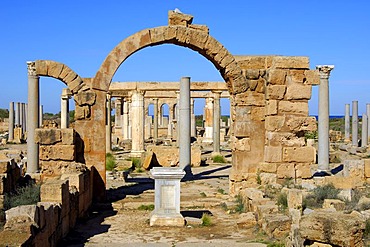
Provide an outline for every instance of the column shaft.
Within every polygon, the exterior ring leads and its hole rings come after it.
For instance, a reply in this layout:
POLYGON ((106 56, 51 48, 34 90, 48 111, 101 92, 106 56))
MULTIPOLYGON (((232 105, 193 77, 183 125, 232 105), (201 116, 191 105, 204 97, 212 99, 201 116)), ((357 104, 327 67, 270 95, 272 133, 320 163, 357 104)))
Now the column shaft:
POLYGON ((19 127, 20 123, 20 102, 16 102, 15 115, 15 126, 18 127, 19 127))
POLYGON ((111 144, 112 146, 112 136, 111 129, 112 131, 111 116, 111 96, 112 95, 108 94, 106 96, 106 152, 108 153, 112 151, 111 144))
POLYGON ((8 128, 9 126, 8 133, 8 142, 13 142, 14 136, 14 102, 10 102, 9 107, 9 124, 8 128))
POLYGON ((352 145, 358 147, 358 101, 352 101, 352 145))
POLYGON ((220 121, 221 117, 220 110, 220 98, 221 92, 214 92, 213 114, 213 150, 214 154, 219 154, 220 152, 220 121))
POLYGON ((350 140, 350 104, 345 104, 345 142, 349 142, 350 140))
POLYGON ((64 88, 62 91, 61 100, 61 129, 64 129, 69 127, 69 92, 68 94, 69 89, 68 88, 64 88))
POLYGON ((156 141, 158 138, 158 98, 155 98, 154 101, 154 122, 153 129, 154 127, 153 134, 153 139, 156 141))
POLYGON ((127 140, 128 139, 128 135, 129 129, 128 131, 129 123, 129 115, 128 100, 126 99, 124 99, 123 104, 123 124, 122 122, 123 130, 123 139, 127 140))
POLYGON ((179 114, 179 126, 178 130, 179 134, 179 153, 180 155, 179 160, 179 164, 180 168, 185 169, 188 165, 190 168, 191 162, 190 136, 190 126, 191 128, 190 119, 190 77, 182 77, 180 84, 180 91, 179 114))
POLYGON ((131 108, 132 112, 132 148, 131 155, 134 156, 140 156, 144 151, 144 130, 145 132, 144 125, 145 120, 144 111, 144 92, 140 91, 133 91, 132 98, 131 108))
POLYGON ((368 128, 367 126, 368 132, 368 142, 369 144, 370 134, 370 123, 369 119, 370 113, 370 104, 366 104, 366 114, 368 117, 368 122, 367 120, 368 124, 368 128))
POLYGON ((362 117, 362 132, 361 147, 366 147, 368 144, 368 118, 366 114, 363 114, 362 117))

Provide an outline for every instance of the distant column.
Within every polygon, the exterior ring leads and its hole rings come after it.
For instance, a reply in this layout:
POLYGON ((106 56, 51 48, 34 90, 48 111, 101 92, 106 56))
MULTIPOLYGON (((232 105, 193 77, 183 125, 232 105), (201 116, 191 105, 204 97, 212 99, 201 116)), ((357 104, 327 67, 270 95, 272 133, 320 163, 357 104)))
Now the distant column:
POLYGON ((140 157, 141 155, 144 151, 144 130, 145 132, 144 125, 145 121, 144 106, 144 91, 136 90, 134 90, 132 96, 132 102, 131 106, 132 114, 132 147, 131 156, 136 157, 140 157))
POLYGON ((129 118, 128 122, 129 124, 127 130, 128 128, 128 139, 132 140, 132 112, 131 108, 132 100, 131 101, 132 94, 130 94, 130 97, 128 99, 128 118, 129 118))
POLYGON ((122 107, 122 99, 120 98, 116 98, 115 103, 115 126, 118 127, 122 127, 121 121, 122 107))
POLYGON ((36 71, 35 62, 27 62, 28 70, 28 120, 27 124, 28 128, 27 143, 27 173, 33 173, 38 172, 39 166, 39 151, 38 144, 35 143, 35 129, 39 127, 39 83, 39 76, 37 76, 36 71))
POLYGON ((180 84, 180 91, 179 114, 179 126, 178 130, 179 134, 179 141, 178 139, 179 147, 179 164, 180 168, 185 169, 186 167, 190 167, 191 163, 190 135, 190 126, 191 128, 190 119, 190 77, 182 77, 180 84))
POLYGON ((220 101, 221 91, 214 91, 213 94, 214 99, 213 108, 213 155, 221 154, 220 153, 220 120, 221 116, 220 107, 220 101))
MULTIPOLYGON (((19 127, 20 127, 22 131, 21 134, 23 134, 23 121, 24 121, 23 117, 24 117, 22 104, 24 103, 19 103, 19 127)), ((22 139, 22 136, 20 136, 20 139, 22 139)))
POLYGON ((26 130, 27 132, 26 125, 27 127, 26 120, 27 122, 26 117, 26 107, 25 105, 27 104, 23 103, 21 105, 22 119, 21 123, 22 127, 22 132, 25 136, 26 130))
POLYGON ((366 114, 368 117, 368 144, 370 140, 370 123, 369 119, 370 113, 370 104, 366 104, 366 114))
MULTIPOLYGON (((176 110, 175 108, 176 112, 176 146, 179 147, 180 130, 181 130, 179 126, 180 126, 179 119, 179 112, 180 96, 180 91, 176 91, 177 101, 176 106, 176 110)), ((180 86, 181 88, 181 85, 180 86)))
POLYGON ((318 172, 323 172, 325 175, 330 174, 329 161, 329 79, 330 73, 334 66, 332 65, 321 65, 316 67, 318 70, 320 75, 319 96, 319 107, 318 112, 319 110, 318 127, 318 172))
POLYGON ((173 105, 169 105, 169 117, 167 129, 167 138, 173 139, 172 138, 173 132, 172 133, 173 123, 173 118, 174 112, 173 105))
POLYGON ((358 147, 358 101, 352 101, 352 145, 358 147))
POLYGON ((362 117, 362 132, 361 147, 367 147, 368 143, 368 118, 366 114, 363 114, 362 117))
POLYGON ((18 127, 20 126, 20 102, 16 102, 15 115, 15 126, 18 127))
POLYGON ((158 98, 155 98, 153 99, 154 103, 154 122, 153 129, 154 127, 153 134, 153 139, 156 141, 158 138, 158 120, 159 122, 158 117, 158 98))
POLYGON ((112 131, 111 116, 111 96, 108 92, 106 95, 106 153, 110 153, 112 150, 111 145, 112 147, 112 136, 111 129, 112 131))
POLYGON ((206 137, 202 140, 205 142, 209 142, 210 144, 213 140, 213 99, 213 98, 208 97, 210 98, 206 98, 206 103, 204 113, 205 118, 204 125, 205 131, 204 136, 206 137))
POLYGON ((350 104, 345 104, 345 140, 343 141, 347 142, 350 142, 350 104))
POLYGON ((9 126, 8 134, 9 132, 8 137, 8 142, 13 142, 14 138, 14 102, 10 102, 9 107, 9 125, 8 128, 9 126))
POLYGON ((68 88, 64 88, 62 89, 61 102, 61 129, 69 128, 69 105, 70 91, 68 88))
POLYGON ((194 107, 194 99, 190 99, 190 105, 191 127, 191 137, 196 137, 196 124, 195 120, 194 107))
POLYGON ((43 105, 39 105, 39 126, 37 127, 43 126, 43 105))
POLYGON ((123 102, 123 118, 122 116, 123 122, 122 124, 123 128, 123 139, 125 140, 129 139, 128 136, 129 129, 128 131, 129 123, 129 109, 128 104, 129 102, 127 98, 125 98, 123 102))

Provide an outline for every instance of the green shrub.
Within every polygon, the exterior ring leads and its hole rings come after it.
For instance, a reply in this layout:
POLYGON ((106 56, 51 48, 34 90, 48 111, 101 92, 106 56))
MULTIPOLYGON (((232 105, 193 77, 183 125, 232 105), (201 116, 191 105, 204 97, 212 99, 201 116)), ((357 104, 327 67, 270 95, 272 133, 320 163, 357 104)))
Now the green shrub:
POLYGON ((22 205, 30 205, 35 204, 40 201, 40 185, 36 184, 32 184, 27 186, 17 188, 15 192, 13 193, 9 193, 5 194, 4 201, 4 210, 8 210, 8 209, 22 205))
POLYGON ((369 239, 370 237, 370 219, 367 219, 365 223, 365 229, 363 234, 363 238, 365 239, 369 239))
POLYGON ((135 166, 136 170, 137 168, 141 168, 141 159, 139 158, 131 158, 132 164, 134 168, 135 166))
POLYGON ((217 191, 219 191, 217 192, 223 195, 228 194, 223 190, 225 189, 220 188, 219 187, 217 191))
POLYGON ((225 158, 221 155, 216 155, 212 157, 213 162, 216 163, 226 163, 225 158))
POLYGON ((236 196, 236 201, 235 212, 241 213, 245 212, 246 209, 244 203, 243 198, 239 195, 236 196))
POLYGON ((110 153, 107 153, 106 156, 106 170, 110 171, 114 170, 114 169, 117 165, 117 163, 114 156, 110 153))
POLYGON ((312 191, 303 201, 303 206, 304 208, 308 207, 315 208, 321 208, 325 199, 338 199, 338 195, 340 191, 339 189, 335 188, 333 184, 328 184, 323 186, 319 186, 312 190, 312 191))
POLYGON ((318 137, 318 133, 317 131, 314 131, 310 132, 306 132, 305 135, 305 139, 317 139, 318 137))
POLYGON ((281 211, 285 211, 288 207, 288 205, 287 194, 285 193, 279 193, 277 197, 277 204, 279 208, 281 211))
POLYGON ((202 226, 211 226, 212 224, 212 220, 210 215, 206 213, 203 213, 201 220, 202 220, 202 226))
POLYGON ((154 206, 153 204, 145 205, 143 204, 139 206, 138 209, 139 210, 148 211, 152 211, 154 210, 154 206))
POLYGON ((257 174, 256 181, 259 186, 260 184, 261 186, 262 182, 260 174, 260 171, 258 171, 257 174))

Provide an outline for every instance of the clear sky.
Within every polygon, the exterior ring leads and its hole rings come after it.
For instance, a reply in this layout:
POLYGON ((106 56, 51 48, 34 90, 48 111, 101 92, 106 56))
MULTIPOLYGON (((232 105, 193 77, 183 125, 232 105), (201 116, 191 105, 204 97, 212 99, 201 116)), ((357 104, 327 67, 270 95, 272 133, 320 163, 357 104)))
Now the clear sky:
MULTIPOLYGON (((168 10, 178 8, 184 13, 194 15, 194 24, 204 24, 209 27, 211 35, 221 42, 233 55, 272 55, 309 56, 311 69, 316 65, 327 64, 335 65, 330 78, 330 115, 344 115, 344 103, 350 103, 354 100, 359 100, 359 115, 364 112, 366 103, 370 103, 370 1, 364 0, 349 1, 345 0, 300 0, 269 0, 265 1, 233 0, 228 1, 214 0, 140 0, 133 1, 115 0, 52 0, 42 1, 0 0, 0 86, 0 108, 8 108, 10 101, 27 102, 27 70, 26 61, 41 59, 54 60, 66 64, 82 77, 93 77, 107 55, 120 41, 142 29, 167 25, 168 10)), ((195 81, 222 81, 220 74, 208 60, 192 50, 174 45, 163 45, 144 49, 134 54, 122 64, 113 79, 115 81, 177 81, 183 76, 190 76, 195 81)), ((65 84, 54 79, 41 77, 41 102, 44 106, 44 112, 60 112, 60 93, 65 84)), ((313 96, 310 102, 310 114, 317 114, 317 100, 318 88, 314 87, 313 96)), ((198 102, 196 106, 196 114, 202 114, 202 104, 198 102)), ((227 114, 227 102, 223 100, 222 113, 227 114)))

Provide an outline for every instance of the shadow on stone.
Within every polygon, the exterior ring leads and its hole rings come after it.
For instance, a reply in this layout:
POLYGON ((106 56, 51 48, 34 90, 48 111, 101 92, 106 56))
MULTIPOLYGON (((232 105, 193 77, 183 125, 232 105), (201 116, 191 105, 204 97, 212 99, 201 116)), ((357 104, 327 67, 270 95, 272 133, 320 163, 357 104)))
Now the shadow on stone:
POLYGON ((187 217, 200 218, 198 219, 202 218, 203 214, 207 214, 211 216, 212 216, 214 215, 210 212, 212 211, 206 210, 194 210, 190 211, 180 211, 180 212, 183 217, 187 217))

